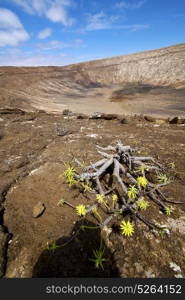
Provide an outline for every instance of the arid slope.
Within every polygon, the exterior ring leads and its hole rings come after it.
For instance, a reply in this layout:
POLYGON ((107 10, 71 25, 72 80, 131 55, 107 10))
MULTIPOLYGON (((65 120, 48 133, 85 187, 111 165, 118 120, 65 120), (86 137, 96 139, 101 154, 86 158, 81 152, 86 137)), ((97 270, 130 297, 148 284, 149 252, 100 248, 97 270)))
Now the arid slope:
POLYGON ((37 67, 33 68, 21 67, 0 67, 0 103, 1 107, 10 107, 22 108, 28 110, 41 109, 52 112, 60 112, 66 108, 79 112, 91 113, 95 111, 131 114, 134 113, 146 113, 163 116, 172 116, 182 114, 185 109, 184 97, 185 95, 185 44, 177 45, 156 50, 93 61, 61 67, 37 67), (124 93, 129 87, 129 92, 124 93))

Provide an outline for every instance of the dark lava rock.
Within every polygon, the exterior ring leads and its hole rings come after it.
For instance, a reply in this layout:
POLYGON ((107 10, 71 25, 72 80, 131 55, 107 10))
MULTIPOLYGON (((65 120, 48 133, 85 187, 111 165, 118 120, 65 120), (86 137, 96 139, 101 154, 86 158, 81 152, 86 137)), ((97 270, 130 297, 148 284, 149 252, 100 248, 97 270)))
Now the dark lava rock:
POLYGON ((120 121, 121 124, 129 124, 130 120, 129 122, 129 119, 124 117, 125 118, 121 118, 120 121))
POLYGON ((3 108, 1 109, 0 110, 0 114, 19 114, 24 115, 25 113, 26 112, 22 110, 17 108, 3 108))
POLYGON ((8 244, 9 238, 9 234, 2 232, 0 232, 0 278, 4 276, 6 264, 6 255, 8 244))
POLYGON ((169 118, 169 123, 172 124, 185 124, 185 118, 181 117, 175 117, 170 119, 169 118))
POLYGON ((67 109, 63 110, 62 114, 65 116, 74 116, 74 113, 71 111, 67 109))
POLYGON ((106 120, 113 120, 117 119, 118 116, 115 114, 104 114, 102 118, 106 120))
POLYGON ((154 118, 150 116, 144 116, 144 119, 149 122, 155 122, 155 118, 154 118))
POLYGON ((78 114, 77 117, 77 119, 87 119, 89 117, 87 115, 83 114, 78 114))

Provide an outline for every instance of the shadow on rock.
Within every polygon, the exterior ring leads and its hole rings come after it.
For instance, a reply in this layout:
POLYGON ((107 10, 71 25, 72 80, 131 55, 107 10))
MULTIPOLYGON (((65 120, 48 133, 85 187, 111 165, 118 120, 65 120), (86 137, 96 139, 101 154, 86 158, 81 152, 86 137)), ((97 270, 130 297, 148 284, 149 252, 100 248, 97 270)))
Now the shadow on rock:
POLYGON ((86 228, 82 230, 79 226, 84 225, 90 227, 95 227, 95 224, 86 220, 77 222, 71 232, 72 236, 73 234, 76 236, 72 239, 71 236, 67 237, 61 237, 51 245, 51 248, 53 244, 55 249, 51 250, 47 249, 43 251, 33 269, 32 277, 49 277, 47 278, 56 277, 54 278, 61 277, 119 277, 119 273, 115 265, 113 258, 113 254, 110 249, 107 248, 104 242, 101 237, 100 230, 98 229, 92 229, 86 228), (93 250, 100 250, 100 244, 102 244, 102 248, 104 251, 102 258, 105 258, 106 260, 102 262, 103 270, 100 265, 98 269, 95 266, 95 262, 90 260, 95 258, 94 255, 93 250))

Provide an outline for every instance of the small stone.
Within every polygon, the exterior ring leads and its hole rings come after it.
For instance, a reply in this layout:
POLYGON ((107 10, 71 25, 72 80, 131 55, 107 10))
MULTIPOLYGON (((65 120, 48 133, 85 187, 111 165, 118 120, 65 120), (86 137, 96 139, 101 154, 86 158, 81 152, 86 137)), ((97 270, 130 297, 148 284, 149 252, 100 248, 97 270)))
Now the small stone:
POLYGON ((122 118, 121 120, 120 118, 120 123, 123 124, 129 124, 129 122, 128 118, 122 118))
POLYGON ((137 273, 142 273, 144 270, 142 265, 136 262, 137 263, 134 263, 136 270, 137 273))
POLYGON ((98 134, 88 134, 86 135, 87 137, 96 138, 94 139, 98 138, 98 134))
POLYGON ((181 270, 180 266, 179 266, 175 263, 174 262, 170 262, 169 266, 170 266, 171 269, 175 272, 181 272, 181 270))
POLYGON ((158 243, 162 242, 158 239, 156 239, 156 243, 160 244, 158 243))
POLYGON ((0 118, 0 122, 4 121, 4 119, 2 118, 0 118))
POLYGON ((147 269, 149 270, 145 272, 146 278, 155 278, 155 274, 153 273, 152 269, 147 269))
POLYGON ((104 116, 104 114, 100 112, 94 112, 96 113, 92 113, 94 114, 89 117, 91 119, 102 119, 104 116))
POLYGON ((43 203, 39 202, 34 206, 33 211, 33 217, 36 218, 40 217, 43 213, 45 210, 45 205, 43 203))
POLYGON ((178 278, 185 278, 181 275, 183 274, 177 274, 173 277, 178 278))

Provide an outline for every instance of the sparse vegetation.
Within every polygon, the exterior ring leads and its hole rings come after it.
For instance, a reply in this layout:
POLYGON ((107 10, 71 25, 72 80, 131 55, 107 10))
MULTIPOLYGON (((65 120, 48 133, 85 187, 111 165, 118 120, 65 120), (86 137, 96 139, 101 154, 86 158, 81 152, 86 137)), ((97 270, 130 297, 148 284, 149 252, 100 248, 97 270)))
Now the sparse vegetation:
POLYGON ((49 243, 47 242, 46 246, 46 250, 51 251, 49 252, 53 252, 57 249, 61 247, 61 246, 56 244, 56 242, 49 243))
POLYGON ((103 262, 106 262, 107 260, 107 259, 103 257, 105 250, 105 248, 102 248, 102 240, 100 241, 100 245, 99 249, 93 250, 94 258, 90 258, 89 260, 93 262, 94 262, 95 266, 95 268, 99 269, 101 267, 103 269, 104 269, 103 266, 103 262))
POLYGON ((86 208, 83 204, 79 204, 81 205, 76 206, 76 211, 79 216, 85 216, 87 212, 86 208))
POLYGON ((134 232, 134 225, 129 221, 125 222, 127 221, 122 221, 120 224, 120 226, 121 234, 130 237, 128 236, 132 236, 134 232))
POLYGON ((146 210, 149 206, 149 202, 143 199, 145 198, 141 197, 136 203, 137 206, 139 210, 146 210))
POLYGON ((161 183, 167 184, 166 183, 168 182, 168 178, 167 178, 166 174, 164 174, 160 173, 157 177, 158 181, 161 183))
POLYGON ((134 154, 137 151, 130 146, 124 145, 119 140, 115 146, 108 146, 104 148, 97 145, 98 153, 103 156, 103 159, 84 167, 84 162, 82 165, 77 159, 76 162, 79 168, 83 171, 78 173, 77 175, 76 168, 69 166, 64 173, 67 179, 68 184, 70 185, 70 178, 77 182, 81 187, 82 183, 84 188, 83 192, 91 191, 94 199, 91 204, 86 206, 82 205, 78 205, 76 208, 77 214, 82 217, 91 212, 97 217, 98 223, 98 227, 102 228, 112 220, 117 218, 118 221, 122 217, 123 219, 120 224, 120 228, 121 234, 129 237, 133 235, 135 231, 133 223, 129 220, 125 221, 124 216, 138 220, 142 222, 155 232, 166 232, 161 227, 161 225, 146 219, 139 213, 149 208, 154 209, 150 203, 153 202, 168 216, 172 213, 172 208, 166 205, 166 203, 176 204, 181 202, 170 201, 161 190, 163 186, 170 184, 166 174, 164 174, 164 167, 151 157, 141 157, 134 154), (159 183, 155 184, 151 183, 147 177, 151 172, 155 172, 159 183), (105 219, 97 209, 101 207, 108 216, 105 219), (112 182, 111 184, 107 184, 105 178, 109 178, 108 182, 112 182), (111 204, 110 199, 109 194, 111 194, 111 204))

